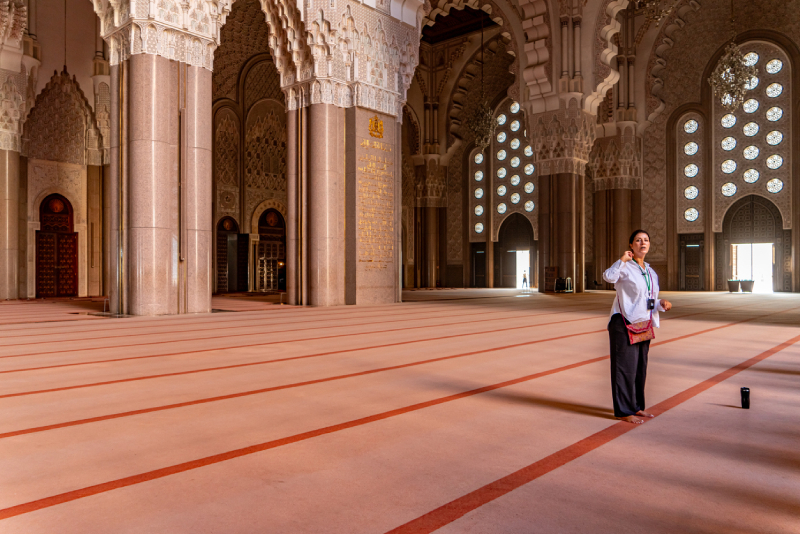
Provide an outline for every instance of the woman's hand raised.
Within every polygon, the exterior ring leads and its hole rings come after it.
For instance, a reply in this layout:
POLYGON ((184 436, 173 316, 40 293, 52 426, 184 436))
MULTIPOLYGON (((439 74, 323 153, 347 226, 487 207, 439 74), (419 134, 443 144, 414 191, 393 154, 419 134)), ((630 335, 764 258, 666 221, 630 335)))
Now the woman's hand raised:
POLYGON ((661 302, 661 304, 664 310, 667 312, 671 310, 672 306, 671 302, 668 301, 664 299, 662 299, 661 302))
POLYGON ((620 260, 622 263, 626 263, 634 258, 632 251, 628 250, 621 256, 620 260))

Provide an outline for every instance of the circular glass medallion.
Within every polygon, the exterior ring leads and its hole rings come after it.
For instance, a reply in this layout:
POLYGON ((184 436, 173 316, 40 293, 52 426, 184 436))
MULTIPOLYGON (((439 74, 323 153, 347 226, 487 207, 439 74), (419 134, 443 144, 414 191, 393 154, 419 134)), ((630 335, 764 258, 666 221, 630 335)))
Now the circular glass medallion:
POLYGON ((766 67, 766 71, 770 74, 775 74, 781 71, 784 63, 778 59, 773 59, 767 63, 766 67))
POLYGON ((749 81, 745 83, 745 89, 749 90, 753 90, 754 89, 758 86, 759 82, 759 78, 757 77, 752 77, 749 81))
POLYGON ((759 55, 754 52, 750 52, 744 56, 744 61, 745 65, 749 66, 753 66, 757 63, 759 59, 759 55))
POLYGON ((478 153, 474 156, 474 160, 476 164, 481 164, 483 161, 484 157, 482 153, 478 153))
POLYGON ((777 145, 781 143, 783 139, 783 134, 779 131, 772 131, 766 135, 766 140, 768 144, 773 146, 777 145))
POLYGON ((497 169, 496 173, 498 178, 503 179, 501 178, 505 178, 507 171, 505 167, 501 167, 497 169))
POLYGON ((506 137, 507 137, 505 132, 499 132, 497 136, 497 140, 499 143, 503 143, 506 139, 506 137))
POLYGON ((735 115, 731 114, 727 114, 721 118, 721 123, 724 128, 730 128, 734 126, 736 122, 736 118, 735 115))
POLYGON ((722 185, 721 189, 723 196, 729 197, 733 196, 737 192, 737 188, 735 184, 729 182, 722 185))
POLYGON ((759 106, 759 102, 754 99, 750 99, 743 103, 743 110, 747 113, 753 113, 757 110, 759 106))
POLYGON ((503 125, 506 123, 507 119, 506 115, 504 114, 502 114, 497 117, 497 121, 498 125, 503 125))
POLYGON ((779 179, 776 178, 771 180, 767 183, 767 188, 768 192, 772 193, 776 193, 780 192, 783 188, 783 182, 779 179))
POLYGON ((535 168, 533 164, 528 164, 524 166, 524 171, 526 175, 530 175, 534 173, 535 168))
POLYGON ((517 193, 513 193, 510 198, 512 203, 515 204, 519 203, 521 198, 519 194, 517 193))
POLYGON ((698 197, 699 191, 697 187, 693 186, 688 186, 684 191, 684 195, 686 199, 692 200, 698 197))
POLYGON ((483 197, 484 192, 482 188, 476 188, 474 191, 474 195, 476 199, 479 199, 483 197))
POLYGON ((685 145, 684 150, 685 154, 690 155, 695 155, 697 152, 699 147, 698 147, 697 143, 693 142, 690 142, 685 145))
POLYGON ((512 186, 516 186, 519 185, 520 181, 520 179, 519 175, 516 175, 516 174, 511 177, 510 182, 512 186))
POLYGON ((475 232, 479 234, 483 232, 484 228, 484 225, 480 222, 475 224, 475 232))
POLYGON ((690 164, 685 167, 684 172, 685 176, 689 177, 693 177, 697 175, 699 170, 698 166, 694 164, 690 164))
POLYGON ((773 83, 766 87, 766 92, 767 96, 773 98, 777 97, 781 95, 783 91, 783 86, 779 83, 773 83))
POLYGON ((774 170, 780 168, 783 163, 783 158, 779 155, 773 155, 767 158, 767 167, 774 170))
POLYGON ((753 122, 748 122, 743 128, 743 132, 745 136, 751 137, 756 135, 759 131, 759 127, 757 123, 753 122))
POLYGON ((743 151, 743 155, 745 159, 750 160, 757 158, 760 152, 756 146, 750 146, 746 147, 743 151))
POLYGON ((519 157, 514 156, 510 161, 511 166, 514 168, 518 167, 520 165, 520 161, 519 157))
POLYGON ((511 148, 515 150, 519 148, 520 144, 520 143, 519 139, 515 138, 513 138, 510 144, 511 148))
POLYGON ((506 204, 504 203, 500 203, 497 207, 497 211, 499 214, 503 214, 506 212, 507 208, 506 204))
POLYGON ((727 137, 723 139, 722 138, 721 145, 722 149, 728 151, 733 150, 736 146, 736 140, 732 137, 727 137))
POLYGON ((745 182, 750 183, 755 183, 759 179, 760 175, 759 171, 755 169, 749 169, 744 172, 743 178, 745 182))
POLYGON ((496 189, 498 196, 503 196, 506 194, 507 190, 506 186, 502 185, 501 185, 496 189))
POLYGON ((534 210, 535 205, 533 201, 526 201, 524 207, 527 212, 530 212, 534 210))
POLYGON ((474 176, 475 180, 479 182, 483 180, 484 176, 484 175, 483 171, 479 170, 480 171, 476 171, 474 176))
POLYGON ((725 160, 721 165, 721 169, 724 173, 728 174, 733 173, 736 169, 737 166, 735 161, 731 160, 725 160))
POLYGON ((533 192, 535 188, 534 184, 531 182, 527 182, 524 186, 524 191, 529 194, 533 193, 533 192))
POLYGON ((529 157, 533 155, 533 151, 531 146, 529 145, 525 147, 524 152, 525 156, 527 156, 529 157))
POLYGON ((782 118, 783 112, 782 108, 776 106, 771 108, 766 112, 766 116, 769 121, 774 122, 778 121, 782 118))
POLYGON ((497 152, 497 159, 501 161, 505 160, 507 154, 505 150, 501 150, 497 152))
POLYGON ((520 128, 520 122, 516 120, 512 122, 510 126, 510 129, 515 132, 519 130, 520 128))
POLYGON ((484 210, 483 206, 481 205, 476 205, 474 211, 474 212, 476 216, 480 216, 483 214, 484 210))
POLYGON ((690 208, 684 211, 684 217, 687 221, 691 222, 696 221, 699 215, 699 211, 695 208, 690 208))
POLYGON ((691 134, 696 132, 699 126, 696 120, 692 119, 690 120, 689 120, 684 124, 684 128, 685 132, 691 134))
POLYGON ((520 106, 518 102, 513 102, 510 107, 510 111, 515 114, 519 112, 520 108, 520 106))

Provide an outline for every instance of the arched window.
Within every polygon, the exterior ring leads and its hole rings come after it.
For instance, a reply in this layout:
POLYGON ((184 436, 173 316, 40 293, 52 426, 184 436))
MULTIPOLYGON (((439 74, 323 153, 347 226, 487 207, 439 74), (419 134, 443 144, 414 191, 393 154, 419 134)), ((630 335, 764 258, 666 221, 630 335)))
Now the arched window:
POLYGON ((503 102, 496 111, 496 119, 497 125, 493 139, 485 154, 475 149, 471 155, 470 168, 472 186, 471 215, 471 236, 473 241, 483 240, 478 238, 491 228, 490 221, 494 220, 499 223, 512 213, 521 213, 535 224, 535 211, 538 194, 536 183, 535 166, 533 162, 533 149, 526 137, 524 112, 518 103, 509 99, 503 102), (491 217, 487 210, 492 210, 491 217))
POLYGON ((728 208, 741 198, 753 194, 765 197, 774 203, 787 215, 791 200, 791 114, 791 71, 789 58, 783 50, 770 43, 754 41, 742 44, 746 61, 757 68, 758 74, 750 83, 750 89, 746 94, 744 104, 731 114, 715 99, 713 106, 713 193, 715 217, 714 232, 722 232, 722 219, 728 208))

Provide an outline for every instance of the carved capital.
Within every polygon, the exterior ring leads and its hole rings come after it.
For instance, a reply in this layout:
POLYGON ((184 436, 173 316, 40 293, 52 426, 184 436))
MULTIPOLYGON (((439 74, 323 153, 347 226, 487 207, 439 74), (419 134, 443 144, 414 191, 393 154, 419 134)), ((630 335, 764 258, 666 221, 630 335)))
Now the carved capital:
POLYGON ((611 189, 642 189, 642 138, 636 135, 636 123, 617 123, 619 129, 616 135, 597 139, 590 156, 590 163, 595 191, 611 189))
POLYGON ((530 122, 532 126, 532 144, 534 148, 534 158, 540 176, 564 173, 585 174, 589 156, 596 138, 596 117, 579 108, 577 100, 571 100, 566 104, 562 103, 562 108, 557 111, 542 113, 531 117, 530 122))

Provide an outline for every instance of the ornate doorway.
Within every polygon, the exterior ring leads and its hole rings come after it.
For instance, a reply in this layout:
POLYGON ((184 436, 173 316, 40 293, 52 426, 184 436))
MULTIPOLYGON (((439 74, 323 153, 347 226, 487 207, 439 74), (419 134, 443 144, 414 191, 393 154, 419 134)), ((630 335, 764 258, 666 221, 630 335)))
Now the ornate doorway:
POLYGON ((285 265, 286 257, 285 249, 286 237, 286 230, 284 218, 277 210, 270 208, 262 213, 258 222, 259 239, 255 255, 256 291, 286 290, 286 269, 285 265))
POLYGON ((519 213, 513 213, 503 222, 499 232, 499 241, 495 244, 494 267, 495 287, 520 288, 524 274, 528 289, 537 285, 532 273, 532 266, 536 264, 536 249, 533 237, 533 228, 528 219, 519 213))
POLYGON ((755 195, 750 195, 741 199, 730 207, 724 218, 722 234, 716 234, 716 290, 726 290, 726 281, 733 276, 734 245, 771 244, 772 279, 774 291, 791 291, 791 230, 784 230, 780 211, 772 202, 765 198, 755 195))
POLYGON ((40 230, 36 231, 36 298, 78 296, 78 234, 74 230, 73 209, 71 203, 61 195, 53 194, 44 199, 40 207, 40 230))
POLYGON ((219 221, 217 228, 217 244, 216 248, 217 264, 217 293, 224 293, 230 291, 236 291, 236 259, 235 255, 236 247, 236 239, 239 229, 238 225, 234 219, 230 217, 225 217, 219 221), (230 242, 233 236, 234 253, 232 258, 229 249, 229 240, 230 242))

